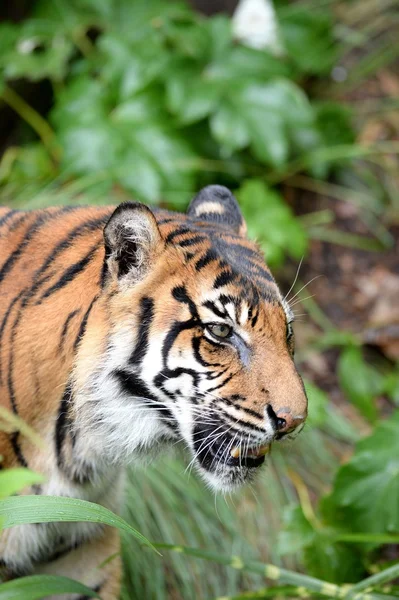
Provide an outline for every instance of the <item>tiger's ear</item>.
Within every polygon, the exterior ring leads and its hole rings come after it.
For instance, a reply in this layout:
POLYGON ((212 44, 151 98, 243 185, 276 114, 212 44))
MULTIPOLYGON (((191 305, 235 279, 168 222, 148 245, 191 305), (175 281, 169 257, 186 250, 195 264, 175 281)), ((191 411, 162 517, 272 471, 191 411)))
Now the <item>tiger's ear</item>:
POLYGON ((132 282, 141 280, 146 274, 150 268, 152 260, 159 251, 162 243, 161 237, 155 217, 149 208, 139 203, 126 202, 119 205, 111 216, 104 229, 105 257, 105 271, 113 277, 118 279, 125 278, 132 282))
POLYGON ((247 228, 237 201, 233 194, 226 187, 218 185, 210 185, 203 188, 192 200, 186 213, 195 219, 219 223, 227 226, 240 236, 246 236, 247 228))

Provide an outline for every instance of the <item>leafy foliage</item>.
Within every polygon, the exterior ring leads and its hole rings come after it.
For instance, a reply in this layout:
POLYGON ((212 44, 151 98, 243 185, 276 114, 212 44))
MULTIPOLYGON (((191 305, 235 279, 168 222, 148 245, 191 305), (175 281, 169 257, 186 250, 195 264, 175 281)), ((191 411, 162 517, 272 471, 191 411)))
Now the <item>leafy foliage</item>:
POLYGON ((353 456, 347 464, 340 468, 337 474, 332 494, 327 498, 325 509, 329 518, 333 514, 334 522, 348 531, 353 532, 386 533, 399 533, 399 515, 398 511, 399 501, 399 438, 398 434, 399 420, 399 411, 395 411, 389 419, 378 423, 373 433, 368 437, 358 442, 353 456))

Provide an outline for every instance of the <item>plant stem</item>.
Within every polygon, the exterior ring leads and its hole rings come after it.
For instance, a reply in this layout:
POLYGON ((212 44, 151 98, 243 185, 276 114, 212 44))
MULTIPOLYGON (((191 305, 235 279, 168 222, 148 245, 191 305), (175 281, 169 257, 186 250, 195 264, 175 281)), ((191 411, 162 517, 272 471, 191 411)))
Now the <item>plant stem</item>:
MULTIPOLYGON (((272 565, 258 562, 244 562, 241 557, 235 556, 221 556, 217 553, 189 547, 155 543, 154 546, 163 549, 181 553, 228 566, 238 570, 255 573, 279 583, 297 586, 329 598, 344 598, 343 589, 338 585, 272 565)), ((380 596, 369 593, 365 594, 357 594, 357 600, 377 600, 380 596)))
POLYGON ((399 577, 399 564, 397 564, 369 577, 354 585, 350 590, 344 597, 344 599, 361 598, 361 594, 358 593, 371 587, 379 586, 389 581, 391 581, 399 577))
POLYGON ((5 85, 1 94, 2 99, 35 131, 42 141, 48 152, 55 162, 58 162, 60 157, 59 149, 55 146, 55 136, 54 132, 45 119, 22 98, 16 91, 5 85))

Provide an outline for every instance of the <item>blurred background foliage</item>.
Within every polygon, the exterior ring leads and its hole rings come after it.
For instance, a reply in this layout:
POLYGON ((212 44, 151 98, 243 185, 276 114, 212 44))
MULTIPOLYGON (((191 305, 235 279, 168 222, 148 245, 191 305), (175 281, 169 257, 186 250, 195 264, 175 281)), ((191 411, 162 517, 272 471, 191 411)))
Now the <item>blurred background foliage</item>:
MULTIPOLYGON (((115 203, 132 198, 182 211, 199 187, 217 181, 235 190, 248 223, 250 235, 258 240, 297 313, 297 362, 305 377, 310 403, 309 424, 294 446, 273 452, 269 467, 254 486, 232 497, 214 497, 194 476, 185 472, 186 460, 177 454, 145 469, 129 473, 125 517, 150 540, 205 548, 226 556, 232 553, 246 559, 268 561, 339 584, 354 582, 399 560, 399 358, 398 163, 399 141, 398 8, 396 0, 304 0, 275 2, 278 47, 258 51, 233 39, 230 15, 221 13, 205 18, 188 3, 157 0, 35 0, 19 21, 0 23, 0 203, 29 208, 68 203, 115 203)), ((160 558, 126 541, 124 598, 173 599, 271 597, 267 590, 251 596, 249 591, 265 587, 264 577, 188 558, 182 552, 160 558)), ((295 597, 295 589, 275 588, 272 597, 295 597)), ((398 597, 394 587, 379 592, 398 597)))

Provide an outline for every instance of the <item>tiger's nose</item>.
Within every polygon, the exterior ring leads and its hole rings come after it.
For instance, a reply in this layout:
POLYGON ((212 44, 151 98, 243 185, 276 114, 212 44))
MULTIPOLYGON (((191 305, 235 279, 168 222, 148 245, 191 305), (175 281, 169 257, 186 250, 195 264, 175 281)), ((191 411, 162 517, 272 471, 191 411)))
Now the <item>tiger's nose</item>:
POLYGON ((290 410, 284 409, 280 409, 276 414, 277 420, 276 427, 279 433, 288 433, 296 429, 300 425, 304 422, 305 418, 303 415, 292 415, 290 410))

